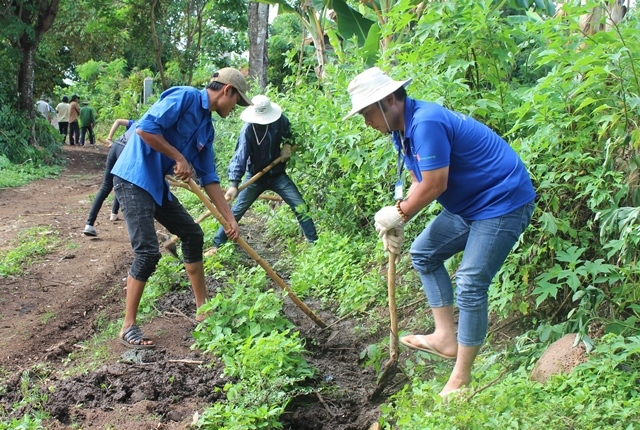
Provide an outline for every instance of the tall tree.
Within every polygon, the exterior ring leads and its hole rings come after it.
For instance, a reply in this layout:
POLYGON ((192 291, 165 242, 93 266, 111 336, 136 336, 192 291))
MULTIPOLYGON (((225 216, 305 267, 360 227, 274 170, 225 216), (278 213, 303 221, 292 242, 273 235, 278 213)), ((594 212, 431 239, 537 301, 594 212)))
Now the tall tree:
POLYGON ((255 80, 262 89, 266 88, 267 84, 267 77, 268 61, 267 50, 268 28, 269 5, 264 3, 250 2, 248 13, 250 46, 249 53, 249 76, 255 80))
MULTIPOLYGON (((0 18, 0 24, 3 28, 3 32, 13 47, 20 52, 21 58, 17 79, 18 109, 27 112, 28 117, 32 120, 34 113, 34 99, 33 95, 34 85, 35 55, 42 37, 52 26, 58 11, 59 0, 37 0, 25 1, 15 0, 11 1, 2 0, 2 8, 0 18)), ((33 141, 35 144, 35 137, 32 137, 33 141)))

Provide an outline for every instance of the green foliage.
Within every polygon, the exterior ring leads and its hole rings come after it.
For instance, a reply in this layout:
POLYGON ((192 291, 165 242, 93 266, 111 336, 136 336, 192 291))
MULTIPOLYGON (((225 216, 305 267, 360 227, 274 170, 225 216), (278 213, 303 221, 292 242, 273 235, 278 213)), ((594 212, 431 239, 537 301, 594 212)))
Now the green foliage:
POLYGON ((283 300, 271 290, 260 291, 266 284, 265 272, 257 268, 248 270, 239 268, 236 272, 236 277, 229 280, 228 288, 218 294, 200 308, 200 312, 209 315, 197 328, 194 334, 195 346, 219 356, 225 364, 225 374, 235 379, 224 387, 228 401, 215 404, 204 412, 197 426, 208 428, 233 429, 282 428, 278 420, 292 396, 304 389, 298 384, 314 374, 314 370, 307 364, 302 355, 305 351, 297 332, 291 332, 293 325, 280 315, 283 300))
POLYGON ((8 422, 4 423, 0 421, 0 430, 35 430, 42 429, 42 418, 29 414, 25 414, 20 418, 15 418, 8 422))
POLYGON ((7 250, 0 250, 0 277, 16 276, 22 274, 25 267, 32 263, 38 257, 48 254, 59 242, 56 232, 52 232, 48 227, 32 227, 32 228, 21 230, 18 234, 13 247, 7 250))
MULTIPOLYGON (((98 135, 107 134, 113 122, 117 119, 139 119, 146 111, 150 105, 142 105, 142 98, 143 82, 146 77, 154 77, 150 70, 128 70, 128 64, 124 59, 120 58, 108 62, 91 61, 78 65, 76 69, 80 79, 68 88, 56 88, 56 93, 60 98, 64 95, 78 94, 82 100, 89 99, 98 116, 96 131, 98 135)), ((159 95, 160 89, 156 86, 153 90, 159 95)))
POLYGON ((296 64, 289 61, 290 55, 297 59, 299 55, 298 51, 300 46, 303 33, 299 20, 292 14, 284 14, 276 17, 270 25, 269 30, 268 56, 269 60, 267 75, 267 80, 269 84, 276 88, 283 89, 283 83, 288 76, 294 75, 296 70, 295 66, 296 64))
POLYGON ((37 165, 61 164, 62 160, 62 137, 41 115, 36 115, 35 120, 30 122, 24 112, 18 113, 12 110, 9 105, 0 105, 0 123, 4 125, 0 131, 0 154, 12 163, 19 164, 30 161, 37 165), (33 129, 37 138, 37 146, 30 145, 30 137, 33 129))
POLYGON ((160 297, 171 291, 190 288, 190 284, 185 272, 184 265, 172 256, 164 256, 159 262, 155 271, 149 279, 145 287, 144 294, 141 300, 138 310, 138 315, 144 317, 155 313, 154 304, 158 297, 160 297))
POLYGON ((294 261, 294 271, 291 276, 291 286, 294 291, 301 296, 312 296, 326 301, 335 300, 338 304, 337 311, 341 314, 345 313, 380 296, 380 292, 385 290, 382 277, 372 268, 370 263, 379 252, 373 251, 370 243, 362 241, 359 237, 341 236, 334 233, 321 233, 318 241, 304 253, 296 257, 294 261))
MULTIPOLYGON (((620 337, 610 336, 604 338, 586 363, 580 365, 568 375, 552 377, 545 387, 529 379, 530 364, 518 363, 517 356, 508 356, 512 363, 510 368, 504 369, 504 356, 500 354, 479 356, 474 373, 476 381, 468 391, 463 391, 458 398, 454 398, 448 403, 442 401, 436 393, 442 382, 426 380, 421 373, 411 375, 411 383, 392 397, 390 404, 381 406, 383 428, 421 429, 430 428, 462 429, 505 428, 533 429, 542 428, 572 428, 589 429, 636 428, 640 423, 640 393, 637 382, 640 371, 635 358, 640 351, 640 343, 637 337, 626 340, 620 337)), ((526 353, 527 348, 538 357, 542 350, 526 347, 517 354, 526 353)))
MULTIPOLYGON (((48 418, 48 414, 43 411, 43 407, 48 397, 39 388, 41 382, 49 377, 50 373, 48 369, 42 365, 37 365, 27 370, 23 371, 20 377, 19 386, 20 393, 22 398, 11 406, 13 410, 23 408, 32 411, 18 418, 15 418, 10 421, 0 421, 0 429, 12 430, 16 429, 33 430, 42 428, 42 421, 48 418)), ((0 407, 0 417, 5 415, 6 411, 0 407)))
POLYGON ((60 166, 43 166, 29 161, 22 164, 12 164, 8 158, 0 154, 0 188, 10 188, 22 186, 34 180, 48 178, 56 178, 60 171, 60 166))

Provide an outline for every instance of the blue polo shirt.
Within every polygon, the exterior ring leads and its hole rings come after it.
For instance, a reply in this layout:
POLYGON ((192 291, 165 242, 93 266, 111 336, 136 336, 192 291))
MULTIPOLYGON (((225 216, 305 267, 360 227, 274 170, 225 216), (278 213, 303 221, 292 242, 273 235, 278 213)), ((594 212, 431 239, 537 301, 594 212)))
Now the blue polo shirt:
POLYGON ((526 168, 516 152, 498 135, 485 125, 471 118, 457 112, 451 111, 435 103, 416 100, 407 97, 404 105, 405 139, 402 143, 400 132, 394 131, 392 137, 396 149, 403 151, 405 165, 422 181, 421 171, 434 170, 449 166, 448 188, 436 199, 447 210, 468 220, 479 220, 497 217, 508 213, 534 200, 536 195, 526 168))
MULTIPOLYGON (((201 90, 191 87, 173 87, 162 93, 159 100, 146 112, 137 124, 137 129, 154 134, 160 134, 192 164, 199 178, 201 186, 211 183, 220 183, 215 169, 213 145, 214 131, 206 88, 201 90)), ((153 149, 142 140, 138 134, 134 133, 113 168, 111 173, 142 188, 151 194, 157 204, 161 206, 164 195, 170 195, 164 175, 173 174, 174 160, 153 149)))

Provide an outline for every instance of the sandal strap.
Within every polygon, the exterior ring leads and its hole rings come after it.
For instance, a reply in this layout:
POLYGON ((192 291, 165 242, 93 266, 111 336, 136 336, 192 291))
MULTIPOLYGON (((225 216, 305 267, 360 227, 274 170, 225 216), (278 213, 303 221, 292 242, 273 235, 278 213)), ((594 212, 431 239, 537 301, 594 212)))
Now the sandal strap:
POLYGON ((133 325, 127 329, 122 335, 122 339, 131 344, 136 345, 141 345, 143 340, 147 340, 142 331, 137 325, 133 325))

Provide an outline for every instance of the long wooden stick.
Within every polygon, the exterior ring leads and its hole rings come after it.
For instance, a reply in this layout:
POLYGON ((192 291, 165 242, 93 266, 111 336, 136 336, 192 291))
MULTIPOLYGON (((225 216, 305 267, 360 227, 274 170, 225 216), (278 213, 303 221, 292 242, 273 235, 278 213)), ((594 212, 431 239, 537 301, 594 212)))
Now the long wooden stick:
MULTIPOLYGON (((240 236, 236 241, 266 272, 276 284, 281 287, 298 307, 321 328, 325 328, 327 324, 312 312, 310 308, 298 298, 291 288, 285 283, 269 265, 266 261, 259 256, 240 236)), ((190 190, 196 194, 209 210, 210 213, 218 220, 225 230, 229 229, 229 224, 220 213, 215 206, 203 192, 193 179, 189 179, 191 180, 185 184, 190 190)))
POLYGON ((388 294, 390 317, 390 358, 385 364, 381 376, 379 377, 376 389, 370 394, 369 399, 374 400, 381 394, 387 384, 397 372, 397 362, 399 355, 399 350, 398 327, 396 311, 395 289, 396 271, 395 264, 396 254, 389 252, 388 273, 388 294))
MULTIPOLYGON (((270 170, 282 161, 282 157, 280 156, 273 161, 273 162, 257 173, 250 179, 238 187, 238 192, 242 191, 250 185, 254 183, 261 177, 270 170)), ((167 248, 175 243, 179 240, 179 237, 174 235, 168 240, 162 243, 163 247, 167 248)), ((196 223, 200 223, 211 215, 211 211, 206 211, 195 220, 196 223)))

